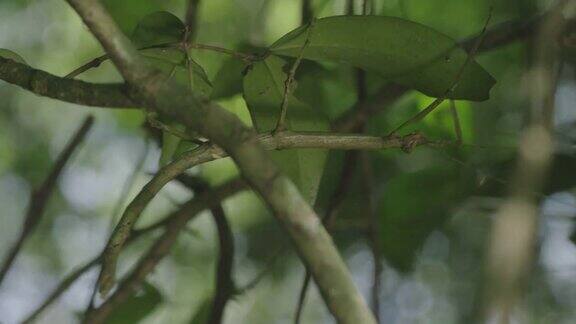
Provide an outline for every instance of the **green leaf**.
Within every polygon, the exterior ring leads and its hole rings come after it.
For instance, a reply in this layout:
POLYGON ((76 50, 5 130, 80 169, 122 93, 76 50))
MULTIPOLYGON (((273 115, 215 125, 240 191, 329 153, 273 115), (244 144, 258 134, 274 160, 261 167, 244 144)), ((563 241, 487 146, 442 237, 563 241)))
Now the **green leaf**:
POLYGON ((167 2, 157 1, 127 0, 102 0, 102 3, 121 29, 126 35, 130 35, 130 34, 141 19, 147 15, 165 8, 167 2))
POLYGON ((13 60, 13 61, 24 64, 27 64, 23 58, 19 55, 11 50, 5 49, 0 48, 0 57, 1 57, 13 60))
MULTIPOLYGON (((244 78, 244 96, 251 114, 253 124, 258 132, 269 132, 274 129, 280 114, 280 108, 284 90, 284 83, 287 76, 285 71, 291 67, 283 60, 277 57, 269 57, 264 60, 255 63, 244 78)), ((304 195, 310 202, 314 202, 327 154, 327 150, 315 149, 292 149, 273 152, 272 156, 282 169, 296 184, 304 195)), ((329 127, 326 117, 292 95, 288 97, 287 127, 293 131, 327 131, 329 127)))
POLYGON ((451 213, 450 208, 454 203, 464 198, 473 187, 471 183, 473 178, 471 173, 465 173, 456 168, 451 169, 434 167, 411 173, 405 173, 391 179, 387 184, 378 210, 381 216, 381 233, 382 252, 384 256, 391 265, 402 271, 407 271, 411 269, 417 253, 428 236, 432 231, 442 226, 451 213))
POLYGON ((344 113, 357 102, 356 93, 355 82, 351 68, 343 68, 329 69, 316 62, 304 60, 301 63, 296 73, 296 78, 298 81, 298 86, 294 92, 294 96, 314 107, 320 110, 332 120, 336 119, 344 113))
MULTIPOLYGON (((178 152, 182 139, 179 137, 167 131, 162 131, 162 141, 160 161, 160 166, 164 166, 171 162, 178 152)), ((184 126, 179 124, 175 124, 170 126, 178 130, 185 131, 184 126)))
POLYGON ((228 58, 219 70, 214 78, 213 87, 211 98, 213 100, 227 98, 231 97, 242 92, 242 86, 243 74, 247 66, 246 63, 236 58, 228 58))
MULTIPOLYGON (((172 80, 181 84, 188 85, 192 93, 201 99, 205 99, 209 98, 212 88, 211 84, 203 68, 193 60, 191 58, 187 59, 185 52, 175 48, 156 48, 143 50, 142 49, 141 53, 148 63, 157 69, 165 73, 167 81, 172 80)), ((181 153, 182 147, 194 147, 195 145, 190 142, 184 141, 179 137, 172 133, 163 130, 160 164, 163 166, 172 161, 175 156, 181 153)), ((184 126, 177 121, 169 119, 164 116, 159 116, 157 120, 178 134, 183 134, 193 136, 184 126)))
MULTIPOLYGON (((308 34, 309 42, 303 51, 303 58, 314 60, 329 60, 347 64, 378 73, 385 78, 410 87, 434 97, 441 96, 454 82, 459 71, 466 61, 467 55, 451 38, 426 26, 399 18, 378 16, 337 16, 318 19, 312 26, 310 33, 306 32, 309 25, 300 27, 287 34, 273 44, 269 49, 272 54, 298 57, 308 34)), ((489 97, 489 91, 496 81, 477 63, 472 61, 465 68, 458 85, 449 97, 454 99, 485 100, 489 97)))
POLYGON ((185 31, 185 25, 179 18, 168 12, 160 11, 148 15, 138 22, 138 23, 132 34, 131 40, 139 47, 146 47, 164 44, 179 43, 184 39, 185 31))
POLYGON ((185 54, 178 49, 168 48, 170 49, 149 49, 140 51, 149 64, 163 72, 165 72, 168 78, 182 84, 188 84, 192 92, 197 96, 205 99, 209 97, 211 92, 212 86, 203 68, 198 63, 191 59, 187 60, 185 54))
POLYGON ((141 291, 137 292, 119 307, 114 310, 106 321, 107 324, 125 324, 138 323, 148 316, 162 301, 162 297, 159 291, 152 285, 146 282, 142 286, 141 291))

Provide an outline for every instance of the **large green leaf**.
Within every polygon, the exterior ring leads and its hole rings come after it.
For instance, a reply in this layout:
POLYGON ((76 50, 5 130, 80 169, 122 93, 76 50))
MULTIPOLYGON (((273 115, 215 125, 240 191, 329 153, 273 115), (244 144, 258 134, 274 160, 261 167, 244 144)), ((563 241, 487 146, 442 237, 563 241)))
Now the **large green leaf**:
POLYGON ((102 0, 102 4, 103 4, 119 26, 120 28, 125 34, 130 35, 130 33, 141 19, 147 15, 166 8, 168 1, 152 0, 147 1, 137 0, 102 0))
POLYGON ((239 59, 233 57, 226 59, 214 78, 213 89, 211 96, 211 100, 221 99, 231 97, 242 92, 242 86, 243 74, 246 69, 247 64, 239 59))
POLYGON ((26 64, 25 60, 19 55, 11 50, 5 49, 0 48, 0 57, 7 58, 19 63, 26 64))
POLYGON ((141 20, 138 23, 132 34, 132 39, 138 47, 146 47, 163 44, 177 43, 183 41, 185 33, 185 25, 179 18, 170 13, 163 11, 159 11, 146 16, 141 20))
MULTIPOLYGON (((249 108, 255 129, 260 132, 268 132, 274 130, 280 114, 280 108, 284 90, 284 84, 287 77, 285 71, 291 67, 287 62, 277 57, 269 57, 264 60, 255 63, 244 78, 244 96, 249 108)), ((292 149, 274 152, 273 157, 282 169, 296 184, 310 202, 314 201, 327 154, 326 150, 314 149, 292 149)), ((288 97, 287 127, 293 131, 327 131, 329 127, 326 117, 292 95, 288 97)))
MULTIPOLYGON (((377 16, 335 16, 316 20, 308 33, 308 25, 302 26, 285 35, 269 48, 272 54, 296 57, 302 52, 304 58, 314 60, 331 60, 355 66, 367 70, 377 72, 386 78, 418 90, 428 95, 437 97, 442 95, 451 87, 459 71, 466 61, 468 55, 451 38, 426 26, 400 18, 377 16), (307 38, 309 42, 302 51, 307 38)), ((489 97, 489 91, 496 81, 481 66, 472 60, 465 68, 457 88, 448 96, 455 99, 484 100, 489 97)))
POLYGON ((106 321, 109 324, 127 324, 138 323, 150 314, 162 301, 162 297, 159 291, 152 285, 146 282, 145 282, 141 290, 132 296, 119 307, 115 309, 106 321))

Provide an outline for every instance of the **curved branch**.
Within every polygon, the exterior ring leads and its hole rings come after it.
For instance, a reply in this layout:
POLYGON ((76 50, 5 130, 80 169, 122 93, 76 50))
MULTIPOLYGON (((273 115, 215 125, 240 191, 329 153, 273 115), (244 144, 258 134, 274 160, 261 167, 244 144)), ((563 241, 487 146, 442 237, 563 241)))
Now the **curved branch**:
POLYGON ((83 322, 88 324, 105 323, 106 319, 114 309, 127 299, 133 293, 146 277, 169 252, 176 241, 180 232, 186 228, 186 225, 191 219, 208 206, 212 206, 221 201, 224 197, 228 197, 244 189, 246 185, 244 181, 240 179, 236 179, 203 194, 191 200, 183 205, 181 209, 177 212, 167 221, 164 233, 159 237, 137 264, 134 269, 120 284, 117 290, 101 305, 98 308, 89 310, 83 322))
POLYGON ((0 80, 13 84, 30 91, 38 95, 80 105, 113 108, 135 108, 139 107, 127 94, 127 90, 124 84, 98 84, 77 80, 55 76, 42 70, 38 70, 6 58, 0 57, 0 80))
MULTIPOLYGON (((108 247, 99 281, 103 285, 112 285, 118 259, 123 243, 129 236, 132 228, 145 208, 161 189, 169 182, 188 169, 194 166, 221 158, 226 157, 228 153, 214 145, 206 144, 196 149, 187 152, 171 163, 162 168, 142 189, 128 206, 107 245, 108 247)), ((295 148, 359 149, 374 149, 399 148, 405 150, 409 150, 418 145, 435 144, 444 145, 440 143, 433 143, 417 133, 401 137, 384 138, 364 135, 344 135, 320 133, 301 133, 283 132, 275 134, 264 134, 259 136, 259 140, 266 150, 273 150, 295 148)))
POLYGON ((232 232, 224 210, 221 204, 216 204, 211 208, 211 212, 216 225, 219 241, 219 255, 217 269, 215 292, 211 308, 210 317, 208 323, 222 323, 223 318, 226 305, 235 292, 235 286, 232 277, 234 253, 234 241, 232 232))
MULTIPOLYGON (((42 304, 31 313, 22 323, 31 323, 49 306, 56 300, 83 274, 102 260, 103 253, 101 253, 65 277, 65 278, 45 300, 42 304)), ((131 232, 126 244, 131 244, 144 235, 166 226, 174 218, 186 207, 184 206, 177 211, 171 213, 159 221, 150 225, 141 228, 135 229, 131 232)), ((240 186, 235 182, 231 182, 219 188, 223 189, 217 194, 215 200, 223 201, 224 200, 245 188, 247 186, 240 186)), ((204 200, 199 197, 195 198, 198 204, 198 207, 205 209, 216 202, 209 199, 204 200)))

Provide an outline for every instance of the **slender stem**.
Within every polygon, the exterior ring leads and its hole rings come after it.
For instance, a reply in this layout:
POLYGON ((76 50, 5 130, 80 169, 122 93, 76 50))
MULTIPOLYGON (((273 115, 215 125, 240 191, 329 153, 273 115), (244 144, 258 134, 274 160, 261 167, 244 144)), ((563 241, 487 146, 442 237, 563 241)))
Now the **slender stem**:
POLYGON ((40 186, 31 193, 30 200, 24 221, 23 227, 17 240, 7 254, 0 269, 0 285, 1 285, 25 241, 32 233, 40 221, 44 213, 47 203, 55 188, 59 177, 64 169, 71 159, 75 151, 79 148, 93 124, 94 120, 93 116, 88 116, 83 122, 64 149, 60 154, 51 170, 40 186))
POLYGON ((279 118, 275 129, 275 133, 283 131, 287 129, 286 121, 288 108, 289 99, 292 89, 292 85, 294 81, 296 72, 302 60, 304 51, 307 46, 311 40, 311 36, 314 25, 314 20, 312 20, 307 28, 306 33, 306 37, 304 42, 297 57, 290 70, 284 83, 284 88, 283 95, 281 103, 281 110, 279 118))
POLYGON ((366 234, 369 247, 372 255, 373 263, 371 294, 371 307, 377 322, 380 322, 380 297, 379 299, 381 284, 382 264, 381 247, 381 224, 379 212, 377 214, 374 198, 374 182, 373 184, 374 174, 373 167, 370 160, 370 156, 365 152, 359 152, 362 169, 362 185, 367 208, 367 215, 369 226, 366 234))
POLYGON ((217 267, 215 293, 212 304, 208 323, 212 323, 217 324, 222 322, 226 305, 235 292, 235 286, 232 278, 234 255, 234 240, 230 226, 221 204, 217 204, 211 207, 211 212, 216 225, 219 241, 219 255, 217 267))
POLYGON ((105 54, 93 59, 87 63, 77 68, 65 76, 65 78, 69 78, 72 79, 85 72, 93 68, 98 68, 101 64, 109 59, 109 55, 105 54))
POLYGON ((242 60, 249 63, 254 61, 257 60, 257 57, 253 55, 232 50, 216 46, 204 44, 194 43, 189 45, 190 48, 208 50, 216 52, 225 54, 242 60))
POLYGON ((82 266, 79 267, 65 277, 50 295, 46 298, 42 304, 38 307, 27 317, 21 322, 26 324, 34 322, 41 313, 45 310, 65 292, 78 279, 89 270, 100 262, 101 258, 101 254, 97 256, 82 266))
POLYGON ((182 157, 170 163, 160 170, 158 172, 151 181, 146 184, 125 210, 115 231, 109 241, 107 251, 104 260, 104 265, 99 280, 101 284, 108 285, 112 285, 116 262, 121 250, 121 244, 129 235, 133 225, 136 221, 144 209, 160 190, 166 184, 192 166, 212 160, 216 150, 222 151, 211 146, 205 145, 193 151, 183 154, 182 157))
POLYGON ((297 305, 295 313, 294 322, 294 324, 300 324, 302 319, 303 312, 305 304, 308 288, 310 284, 311 280, 311 276, 310 271, 306 270, 304 278, 298 297, 297 305))
POLYGON ((184 204, 182 208, 171 217, 166 224, 164 232, 147 251, 136 265, 133 270, 119 285, 112 295, 101 305, 95 309, 91 309, 86 315, 84 319, 84 323, 91 324, 100 323, 104 323, 113 310, 123 303, 127 298, 131 296, 142 283, 146 277, 170 251, 177 239, 180 233, 186 228, 186 224, 201 211, 206 208, 206 205, 212 206, 224 198, 245 189, 245 181, 237 179, 232 181, 192 199, 188 202, 184 204))
MULTIPOLYGON (((213 301, 210 310, 210 315, 208 323, 212 323, 217 324, 222 322, 224 312, 226 305, 236 292, 235 285, 232 276, 233 272, 234 252, 234 240, 230 225, 226 217, 222 204, 218 202, 209 207, 216 225, 219 242, 219 254, 218 263, 216 269, 216 282, 213 301)), ((192 177, 185 174, 178 175, 178 180, 192 191, 198 194, 205 192, 209 188, 208 184, 198 178, 192 177)))
MULTIPOLYGON (((29 315, 22 323, 31 323, 49 306, 65 292, 79 277, 101 261, 103 256, 103 252, 65 277, 52 293, 46 298, 44 302, 29 315)), ((165 217, 161 220, 157 222, 142 228, 132 230, 126 244, 131 244, 144 235, 166 226, 169 222, 175 216, 177 212, 175 212, 165 217)), ((205 208, 209 208, 209 201, 203 202, 205 208)), ((223 200, 229 197, 224 195, 220 198, 223 200)), ((226 194, 232 195, 235 191, 230 191, 226 194)))
POLYGON ((127 200, 127 199, 135 184, 139 174, 141 173, 147 158, 150 148, 150 144, 145 142, 142 152, 133 168, 132 172, 128 176, 123 185, 120 195, 112 212, 110 219, 110 226, 112 230, 116 223, 120 213, 127 200))
POLYGON ((457 145, 462 144, 463 140, 462 135, 462 131, 458 113, 454 100, 450 100, 450 109, 454 125, 454 129, 456 136, 456 143, 457 145))

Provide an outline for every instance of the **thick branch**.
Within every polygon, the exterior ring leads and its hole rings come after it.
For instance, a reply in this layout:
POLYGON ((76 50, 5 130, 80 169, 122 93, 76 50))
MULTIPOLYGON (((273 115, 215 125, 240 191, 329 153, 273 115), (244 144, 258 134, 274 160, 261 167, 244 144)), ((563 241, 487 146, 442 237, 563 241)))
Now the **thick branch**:
POLYGON ((52 169, 40 186, 31 193, 30 201, 24 222, 22 230, 17 240, 8 253, 4 261, 0 270, 0 285, 1 285, 8 271, 11 267, 17 255, 21 249, 25 241, 36 227, 44 213, 47 202, 50 197, 63 170, 71 158, 73 154, 83 141, 93 124, 94 119, 92 116, 88 116, 73 136, 70 141, 57 159, 52 169))
MULTIPOLYGON (((198 101, 184 86, 168 82, 139 63, 138 53, 127 39, 123 37, 98 1, 69 0, 105 48, 117 67, 126 79, 134 88, 135 94, 142 98, 153 108, 164 114, 181 121, 187 126, 206 136, 230 154, 245 177, 260 194, 272 209, 277 217, 286 228, 302 257, 309 267, 328 306, 339 322, 346 323, 374 323, 373 317, 354 284, 330 237, 320 223, 314 212, 306 202, 292 182, 277 169, 261 146, 252 129, 246 128, 237 117, 215 105, 198 101)), ((124 241, 119 233, 126 225, 130 227, 133 223, 123 223, 113 235, 112 241, 117 241, 108 245, 110 249, 117 250, 123 245, 124 241)), ((111 288, 112 280, 103 281, 101 292, 106 292, 111 288)), ((104 262, 104 267, 113 268, 114 264, 104 262)), ((108 276, 113 279, 113 272, 107 271, 108 276)))
POLYGON ((135 108, 138 106, 125 94, 126 90, 124 84, 97 84, 65 78, 58 77, 43 71, 32 68, 24 64, 19 63, 6 58, 0 57, 0 79, 30 91, 38 95, 80 105, 113 108, 135 108))

